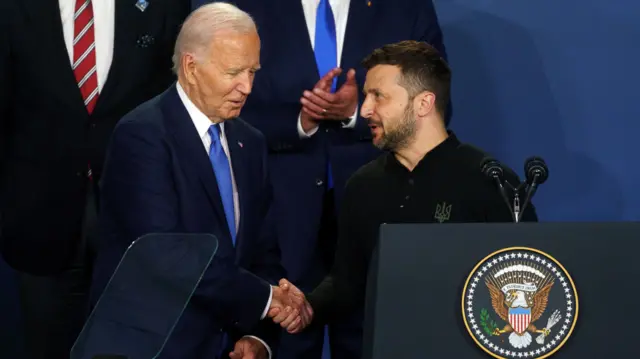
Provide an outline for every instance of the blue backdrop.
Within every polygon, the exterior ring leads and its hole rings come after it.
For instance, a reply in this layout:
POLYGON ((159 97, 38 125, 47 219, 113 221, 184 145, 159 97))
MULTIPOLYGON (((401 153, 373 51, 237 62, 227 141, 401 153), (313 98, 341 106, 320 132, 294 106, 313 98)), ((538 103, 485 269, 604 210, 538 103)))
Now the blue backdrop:
POLYGON ((454 116, 451 127, 465 139, 474 142, 517 170, 522 176, 524 159, 534 153, 545 158, 550 169, 550 178, 540 189, 535 198, 541 219, 548 221, 636 220, 640 218, 640 192, 635 191, 634 185, 640 182, 640 174, 634 154, 639 153, 640 109, 635 103, 640 79, 640 48, 637 44, 640 36, 640 3, 633 0, 593 1, 589 0, 436 0, 453 71, 454 116))
MULTIPOLYGON (((534 154, 544 157, 550 168, 550 179, 540 189, 535 198, 541 219, 547 221, 612 221, 640 219, 640 193, 635 190, 635 184, 640 183, 640 169, 636 159, 640 153, 640 107, 636 104, 640 77, 640 47, 637 42, 640 37, 640 3, 634 0, 435 0, 453 70, 453 90, 454 112, 452 127, 462 138, 484 148, 523 175, 522 165, 525 158, 534 154)), ((0 358, 19 358, 20 338, 16 337, 18 323, 15 281, 4 264, 0 262, 0 358)))

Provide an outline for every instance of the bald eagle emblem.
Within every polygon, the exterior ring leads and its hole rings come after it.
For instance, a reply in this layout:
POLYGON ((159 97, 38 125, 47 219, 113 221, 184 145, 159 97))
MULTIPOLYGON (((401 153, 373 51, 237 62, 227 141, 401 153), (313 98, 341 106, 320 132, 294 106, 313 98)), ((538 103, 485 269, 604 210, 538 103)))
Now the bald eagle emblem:
POLYGON ((550 356, 564 344, 571 334, 576 321, 578 310, 577 292, 571 278, 564 268, 554 259, 541 251, 529 248, 518 247, 505 249, 492 254, 479 263, 469 277, 466 283, 463 296, 463 315, 466 327, 476 342, 487 352, 497 358, 542 358, 550 356))

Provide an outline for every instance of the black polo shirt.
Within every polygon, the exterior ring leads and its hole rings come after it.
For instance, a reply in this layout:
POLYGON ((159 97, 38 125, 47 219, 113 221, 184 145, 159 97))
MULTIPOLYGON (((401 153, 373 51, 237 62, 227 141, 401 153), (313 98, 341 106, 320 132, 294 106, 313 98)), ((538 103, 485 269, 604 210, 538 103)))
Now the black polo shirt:
MULTIPOLYGON (((367 272, 371 255, 377 240, 380 225, 384 223, 429 223, 512 222, 511 214, 495 185, 480 172, 481 161, 488 155, 478 148, 461 143, 453 132, 449 132, 449 137, 425 155, 412 172, 403 166, 392 153, 385 154, 358 170, 347 183, 339 220, 339 235, 334 266, 331 274, 308 297, 319 321, 327 321, 331 315, 363 306, 367 272)), ((505 179, 515 186, 520 182, 515 172, 506 168, 504 172, 505 179)), ((523 216, 523 221, 537 221, 534 207, 530 205, 523 216)))

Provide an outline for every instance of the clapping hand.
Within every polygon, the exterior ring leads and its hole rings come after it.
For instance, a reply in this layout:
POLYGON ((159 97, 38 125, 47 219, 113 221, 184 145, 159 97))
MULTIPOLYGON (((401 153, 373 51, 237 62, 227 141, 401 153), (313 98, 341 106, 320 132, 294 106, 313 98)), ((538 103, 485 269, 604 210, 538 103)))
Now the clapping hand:
POLYGON ((305 297, 304 293, 286 279, 281 279, 278 286, 273 286, 273 298, 267 315, 277 324, 286 329, 290 333, 294 334, 299 332, 308 326, 311 322, 313 318, 313 310, 305 297))
POLYGON ((352 117, 357 108, 358 102, 358 88, 355 76, 355 69, 350 69, 347 73, 347 77, 345 82, 335 93, 331 93, 331 86, 335 77, 339 76, 342 71, 340 68, 333 68, 319 80, 311 91, 304 91, 300 101, 302 105, 302 115, 301 120, 306 122, 324 120, 344 120, 352 117))

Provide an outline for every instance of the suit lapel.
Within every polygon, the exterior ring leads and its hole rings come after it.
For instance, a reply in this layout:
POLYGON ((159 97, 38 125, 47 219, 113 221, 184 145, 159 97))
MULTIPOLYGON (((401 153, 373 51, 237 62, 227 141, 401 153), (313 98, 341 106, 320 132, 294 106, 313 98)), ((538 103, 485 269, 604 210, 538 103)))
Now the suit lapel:
MULTIPOLYGON (((301 72, 300 76, 303 80, 306 88, 312 88, 323 74, 318 73, 313 49, 309 38, 309 34, 301 0, 284 0, 274 2, 272 15, 281 18, 276 29, 284 32, 276 36, 277 42, 271 45, 283 49, 275 52, 281 58, 287 58, 291 61, 279 61, 288 68, 278 69, 282 72, 275 73, 287 73, 292 62, 301 72), (288 38, 286 42, 281 41, 282 38, 288 38)), ((375 24, 374 19, 379 6, 375 0, 369 2, 365 0, 350 0, 349 12, 340 63, 344 71, 338 81, 338 88, 345 82, 347 66, 354 66, 358 67, 362 59, 362 54, 366 52, 370 46, 368 40, 370 31, 375 24)))
POLYGON ((371 30, 375 24, 374 19, 378 6, 378 1, 374 0, 370 1, 364 0, 351 0, 350 5, 341 58, 341 66, 343 73, 338 80, 337 89, 346 81, 346 73, 349 67, 356 67, 356 71, 360 66, 360 62, 363 60, 362 54, 367 52, 369 46, 369 42, 371 30))
POLYGON ((228 145, 233 173, 239 199, 239 214, 240 218, 236 238, 236 250, 239 255, 241 252, 241 246, 243 241, 245 210, 249 204, 245 202, 245 195, 244 197, 247 176, 248 176, 246 167, 247 161, 245 157, 244 143, 241 132, 233 119, 225 122, 224 126, 226 139, 228 145))
POLYGON ((203 147, 202 141, 197 132, 186 109, 179 97, 175 85, 165 93, 162 99, 162 107, 165 114, 165 120, 168 129, 173 135, 180 159, 180 164, 188 172, 195 174, 199 179, 208 197, 213 208, 219 223, 224 223, 224 227, 228 233, 228 228, 220 194, 214 172, 211 163, 207 154, 203 147))
POLYGON ((95 112, 99 112, 104 108, 109 108, 109 102, 113 102, 113 97, 119 94, 126 93, 122 88, 122 76, 120 76, 124 66, 126 67, 128 63, 126 54, 131 53, 129 47, 134 46, 133 41, 128 41, 129 35, 135 33, 136 29, 136 21, 134 20, 135 12, 140 12, 135 6, 136 0, 114 0, 114 31, 113 56, 106 80, 97 102, 95 112))
MULTIPOLYGON (((283 32, 275 36, 272 41, 276 41, 270 46, 276 46, 282 50, 274 52, 280 59, 285 58, 290 60, 284 61, 275 60, 283 66, 278 73, 287 73, 291 71, 291 66, 293 63, 299 75, 291 77, 298 84, 302 78, 304 89, 310 89, 316 84, 322 74, 318 74, 314 51, 312 47, 301 0, 285 0, 283 1, 274 1, 272 6, 273 10, 272 15, 280 18, 277 25, 274 30, 283 32), (288 39, 283 42, 282 39, 288 39)), ((295 96, 302 96, 301 92, 295 96)), ((280 77, 279 81, 285 80, 280 77)))
POLYGON ((36 37, 40 40, 37 45, 38 47, 37 54, 46 54, 50 67, 53 71, 50 72, 51 78, 49 81, 56 84, 55 87, 66 90, 54 92, 55 96, 60 96, 60 99, 71 105, 84 107, 84 103, 74 75, 64 39, 60 9, 58 1, 50 0, 25 0, 21 1, 15 1, 23 6, 23 10, 27 13, 31 24, 34 24, 34 29, 25 29, 25 31, 33 31, 37 33, 36 37))

